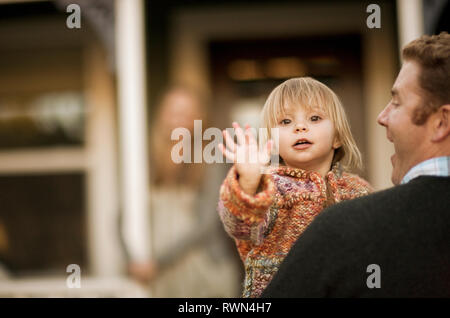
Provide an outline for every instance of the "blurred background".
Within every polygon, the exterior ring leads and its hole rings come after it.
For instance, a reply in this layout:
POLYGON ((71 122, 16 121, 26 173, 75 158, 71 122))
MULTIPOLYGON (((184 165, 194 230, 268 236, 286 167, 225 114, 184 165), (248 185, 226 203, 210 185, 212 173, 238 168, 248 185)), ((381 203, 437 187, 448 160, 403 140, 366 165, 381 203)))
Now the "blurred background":
POLYGON ((376 117, 390 99, 390 90, 401 64, 399 55, 402 45, 421 35, 449 31, 449 0, 315 1, 161 0, 98 0, 16 1, 0 0, 0 297, 239 297, 244 270, 232 241, 227 236, 215 211, 220 185, 230 165, 198 163, 175 164, 170 158, 171 148, 177 142, 170 139, 173 128, 184 127, 194 134, 193 119, 201 119, 203 132, 208 127, 228 128, 233 120, 258 126, 259 113, 267 96, 274 87, 290 77, 311 76, 329 85, 342 99, 365 164, 361 174, 379 190, 390 187, 392 145, 386 140, 384 129, 376 124, 376 117), (68 264, 78 264, 81 270, 81 288, 67 288, 68 264), (381 8, 381 28, 368 28, 366 21, 371 13, 365 10, 373 2, 381 8), (74 11, 66 12, 69 4, 78 4, 81 15, 79 28, 68 28, 74 11))

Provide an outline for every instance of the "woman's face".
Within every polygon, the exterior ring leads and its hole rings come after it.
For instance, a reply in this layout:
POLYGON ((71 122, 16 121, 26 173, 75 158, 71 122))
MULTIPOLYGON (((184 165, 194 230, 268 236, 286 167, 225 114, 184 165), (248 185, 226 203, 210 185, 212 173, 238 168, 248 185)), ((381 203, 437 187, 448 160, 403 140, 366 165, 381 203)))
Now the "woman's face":
POLYGON ((201 118, 198 101, 192 96, 182 91, 174 91, 166 97, 162 107, 163 107, 160 120, 162 121, 162 126, 170 130, 171 131, 176 128, 182 127, 186 128, 191 131, 193 131, 194 125, 194 120, 201 118))

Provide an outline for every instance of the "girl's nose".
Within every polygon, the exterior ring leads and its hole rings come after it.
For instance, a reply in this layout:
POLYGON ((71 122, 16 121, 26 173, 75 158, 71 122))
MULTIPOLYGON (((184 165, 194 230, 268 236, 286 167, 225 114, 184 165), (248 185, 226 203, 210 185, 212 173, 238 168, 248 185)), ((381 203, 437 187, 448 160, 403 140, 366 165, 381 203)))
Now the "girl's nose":
POLYGON ((307 125, 306 125, 303 123, 297 123, 295 127, 295 131, 298 132, 306 132, 308 130, 307 125))

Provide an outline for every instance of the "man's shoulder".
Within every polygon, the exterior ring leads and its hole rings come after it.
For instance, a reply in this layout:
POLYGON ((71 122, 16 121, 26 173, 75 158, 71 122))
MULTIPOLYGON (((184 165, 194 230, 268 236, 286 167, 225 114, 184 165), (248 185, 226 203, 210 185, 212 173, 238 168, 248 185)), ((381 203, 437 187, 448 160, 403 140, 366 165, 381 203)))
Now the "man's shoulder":
POLYGON ((442 209, 443 211, 450 202, 450 196, 447 195, 450 190, 450 177, 420 177, 413 180, 407 184, 395 186, 391 188, 376 192, 369 195, 346 201, 341 202, 330 207, 323 211, 317 218, 318 222, 335 226, 343 227, 355 224, 362 230, 368 227, 372 228, 378 224, 383 224, 388 220, 390 222, 401 221, 406 215, 410 215, 415 211, 425 211, 435 206, 437 210, 442 209))
POLYGON ((336 204, 322 211, 299 238, 287 256, 263 297, 349 297, 362 296, 373 297, 434 294, 439 295, 448 295, 448 286, 442 278, 448 274, 449 255, 448 250, 450 216, 448 212, 450 184, 450 178, 428 177, 419 177, 409 183, 374 193, 370 195, 336 204), (369 264, 378 264, 382 272, 382 289, 369 289, 366 284, 367 270, 369 264))
POLYGON ((350 200, 345 200, 331 206, 322 212, 321 216, 329 218, 339 218, 343 217, 363 214, 370 214, 375 212, 373 211, 385 211, 384 206, 389 204, 389 201, 396 200, 400 198, 399 194, 403 193, 406 189, 400 189, 404 186, 394 187, 380 191, 375 192, 367 195, 350 200))
POLYGON ((370 210, 375 209, 379 210, 380 207, 389 206, 394 200, 407 205, 414 204, 414 199, 418 199, 417 196, 425 196, 429 197, 434 195, 438 196, 450 190, 450 177, 435 177, 423 176, 417 178, 406 184, 396 186, 372 193, 369 195, 351 200, 341 202, 331 207, 330 209, 343 210, 358 210, 363 207, 370 210), (410 196, 414 194, 414 198, 410 196))

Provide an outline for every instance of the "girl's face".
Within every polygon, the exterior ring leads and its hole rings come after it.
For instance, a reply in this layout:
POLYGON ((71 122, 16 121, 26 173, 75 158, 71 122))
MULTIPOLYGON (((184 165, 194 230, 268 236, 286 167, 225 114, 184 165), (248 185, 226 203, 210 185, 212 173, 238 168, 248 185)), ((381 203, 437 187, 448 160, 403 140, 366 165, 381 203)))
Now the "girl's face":
POLYGON ((307 108, 299 106, 287 108, 284 116, 278 116, 278 124, 275 128, 279 128, 279 153, 288 167, 299 168, 319 172, 323 177, 330 169, 335 149, 341 146, 335 135, 335 128, 333 122, 329 119, 325 113, 317 109, 307 110, 307 108))

